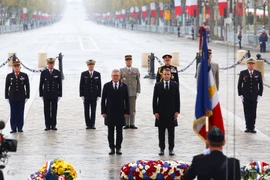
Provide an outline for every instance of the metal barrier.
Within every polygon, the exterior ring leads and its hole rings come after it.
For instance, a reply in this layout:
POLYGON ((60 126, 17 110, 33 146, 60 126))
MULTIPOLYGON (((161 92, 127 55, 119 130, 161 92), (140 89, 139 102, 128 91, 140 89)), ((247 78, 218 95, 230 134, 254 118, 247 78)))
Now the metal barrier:
POLYGON ((10 26, 0 26, 0 33, 7 33, 14 32, 23 31, 23 25, 12 25, 10 26))

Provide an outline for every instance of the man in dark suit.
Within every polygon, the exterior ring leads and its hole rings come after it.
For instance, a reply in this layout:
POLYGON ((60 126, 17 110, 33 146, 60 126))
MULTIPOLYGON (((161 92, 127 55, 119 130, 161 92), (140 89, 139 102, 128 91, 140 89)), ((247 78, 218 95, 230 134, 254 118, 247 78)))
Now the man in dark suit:
POLYGON ((88 65, 88 70, 81 73, 80 86, 80 97, 82 97, 84 104, 84 112, 86 127, 86 129, 97 129, 95 128, 96 110, 97 101, 101 96, 101 78, 100 73, 94 70, 95 64, 96 63, 94 60, 90 59, 91 60, 86 61, 87 67, 88 65), (89 115, 89 107, 91 107, 91 118, 89 115))
POLYGON ((123 133, 122 135, 123 127, 124 125, 125 127, 125 120, 128 116, 130 114, 129 99, 128 88, 126 84, 120 81, 120 74, 119 70, 116 69, 112 71, 112 81, 109 82, 104 85, 102 94, 101 107, 101 111, 102 115, 105 120, 105 125, 109 126, 108 127, 108 138, 109 146, 111 150, 109 154, 109 155, 113 155, 115 152, 115 147, 116 149, 116 154, 120 155, 122 154, 121 149, 121 145, 123 138, 123 133), (116 146, 114 143, 114 130, 116 126, 116 146))
POLYGON ((198 180, 239 180, 241 179, 240 170, 240 165, 239 160, 238 160, 234 158, 227 158, 222 152, 222 147, 224 146, 225 142, 224 135, 222 131, 215 126, 209 131, 207 138, 207 145, 209 146, 210 150, 210 154, 204 155, 199 155, 194 157, 192 161, 192 163, 188 170, 185 172, 184 177, 185 180, 192 180, 196 178, 196 176, 198 180))
POLYGON ((171 76, 171 70, 167 68, 168 69, 163 69, 162 78, 163 80, 155 85, 154 89, 153 98, 153 113, 156 119, 155 124, 156 127, 158 127, 159 139, 159 143, 160 151, 159 155, 164 155, 165 143, 165 132, 167 128, 168 130, 169 144, 169 155, 173 156, 174 154, 173 150, 174 148, 175 126, 177 126, 177 119, 178 115, 180 112, 180 100, 179 85, 174 81, 170 80, 171 76))
POLYGON ((5 90, 5 100, 6 98, 10 105, 10 116, 11 132, 9 133, 16 133, 18 129, 18 132, 23 132, 24 118, 24 110, 25 104, 29 98, 30 96, 30 92, 29 79, 27 74, 22 72, 20 72, 21 66, 20 67, 20 62, 17 58, 13 63, 13 72, 7 75, 6 79, 5 90))
POLYGON ((179 80, 177 67, 173 65, 171 65, 171 61, 172 55, 168 54, 164 54, 162 58, 163 58, 164 62, 165 65, 162 66, 158 68, 158 70, 156 78, 156 82, 158 82, 162 81, 162 77, 163 69, 166 69, 167 68, 171 70, 171 78, 170 80, 177 82, 179 85, 179 80))
POLYGON ((54 69, 55 60, 57 60, 54 58, 49 58, 45 61, 47 61, 48 69, 45 70, 41 72, 40 79, 39 93, 44 103, 44 107, 45 125, 46 126, 45 131, 52 130, 57 130, 56 126, 57 122, 56 118, 57 114, 57 110, 58 102, 62 96, 62 80, 60 71, 56 69, 54 69))
POLYGON ((245 132, 247 133, 251 132, 252 133, 256 133, 255 128, 256 115, 257 105, 259 98, 262 96, 263 92, 263 82, 261 72, 257 70, 255 70, 255 65, 256 61, 254 58, 250 57, 247 61, 247 63, 248 69, 241 71, 239 76, 238 85, 238 94, 241 98, 243 103, 245 118, 246 124, 246 128, 245 132))

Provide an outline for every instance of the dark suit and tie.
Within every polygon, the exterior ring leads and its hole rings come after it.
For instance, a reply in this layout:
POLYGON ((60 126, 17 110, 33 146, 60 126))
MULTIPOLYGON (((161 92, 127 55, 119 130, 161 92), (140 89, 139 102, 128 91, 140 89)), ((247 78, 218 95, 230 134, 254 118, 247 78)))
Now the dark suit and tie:
MULTIPOLYGON (((114 154, 115 149, 116 147, 117 153, 118 154, 122 154, 120 151, 123 138, 122 132, 123 128, 124 125, 125 127, 125 115, 129 115, 130 113, 128 88, 126 84, 120 81, 116 82, 112 81, 107 83, 106 83, 103 88, 101 104, 101 112, 103 116, 103 118, 105 114, 105 123, 108 127, 108 138, 109 146, 111 150, 110 154, 114 154), (114 130, 116 126, 116 144, 115 146, 114 139, 114 130)), ((119 75, 119 79, 120 79, 120 75, 118 70, 117 73, 119 75)))
MULTIPOLYGON (((253 69, 248 69, 240 72, 238 83, 238 95, 243 98, 242 99, 244 110, 246 125, 246 131, 244 132, 249 132, 256 133, 255 128, 256 116, 257 104, 260 97, 262 96, 263 92, 263 84, 261 72, 257 70, 253 69)), ((252 59, 247 61, 248 64, 255 64, 255 60, 252 59)))
POLYGON ((13 64, 13 69, 18 67, 18 72, 13 72, 8 74, 6 78, 5 89, 5 99, 9 100, 10 108, 10 115, 11 133, 14 133, 18 131, 23 133, 24 117, 24 109, 26 100, 29 99, 30 95, 30 91, 29 80, 28 76, 26 73, 20 72, 20 62, 18 61, 14 61, 13 64))
MULTIPOLYGON (((58 101, 62 95, 62 80, 60 71, 52 68, 53 69, 47 69, 41 72, 40 78, 39 93, 40 97, 43 98, 44 105, 44 109, 45 123, 46 129, 44 130, 57 130, 56 126, 57 122, 57 118, 56 120, 57 115, 58 101)), ((54 64, 55 59, 53 58, 48 58, 47 61, 49 64, 52 63, 54 64)))
MULTIPOLYGON (((98 97, 101 97, 101 76, 99 72, 92 70, 88 70, 83 72, 82 71, 80 82, 80 97, 82 97, 84 101, 84 112, 86 127, 88 129, 95 129, 96 110, 97 100, 98 97), (90 116, 89 109, 91 106, 91 114, 90 116)), ((90 61, 86 61, 87 65, 93 65, 96 63, 92 60, 88 60, 90 61)))
POLYGON ((162 151, 163 152, 165 148, 165 132, 168 128, 169 146, 170 155, 171 155, 175 154, 172 152, 174 148, 174 137, 175 126, 177 126, 178 125, 177 120, 175 117, 175 113, 180 113, 180 97, 179 88, 178 84, 174 81, 162 81, 157 83, 156 84, 154 88, 153 99, 153 113, 155 114, 159 114, 159 118, 156 118, 155 122, 155 126, 158 127, 159 137, 159 146, 161 151, 160 155, 163 155, 162 151))

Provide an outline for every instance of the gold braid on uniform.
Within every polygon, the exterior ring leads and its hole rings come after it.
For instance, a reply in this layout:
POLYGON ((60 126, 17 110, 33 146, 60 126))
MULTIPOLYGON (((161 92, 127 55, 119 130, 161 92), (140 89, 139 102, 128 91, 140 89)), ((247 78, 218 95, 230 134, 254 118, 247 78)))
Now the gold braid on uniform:
POLYGON ((161 70, 163 66, 161 66, 158 68, 158 72, 160 75, 160 83, 162 80, 162 70, 161 70))

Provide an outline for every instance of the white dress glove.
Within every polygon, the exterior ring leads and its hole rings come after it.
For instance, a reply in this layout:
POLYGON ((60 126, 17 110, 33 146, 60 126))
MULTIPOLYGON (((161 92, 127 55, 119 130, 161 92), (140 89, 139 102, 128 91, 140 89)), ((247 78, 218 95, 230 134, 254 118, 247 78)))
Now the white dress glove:
POLYGON ((83 95, 81 98, 82 98, 83 102, 84 102, 85 99, 83 95))
POLYGON ((257 98, 257 100, 258 102, 261 96, 258 95, 257 98))
POLYGON ((61 98, 62 97, 58 97, 58 102, 61 98))
POLYGON ((8 103, 10 103, 9 99, 6 99, 8 103))
POLYGON ((25 101, 25 103, 29 100, 26 98, 25 101))
POLYGON ((97 97, 97 101, 99 101, 100 97, 97 97))
POLYGON ((243 102, 244 102, 244 98, 242 94, 240 97, 242 101, 243 102))
POLYGON ((44 100, 43 95, 41 98, 43 102, 44 100))

